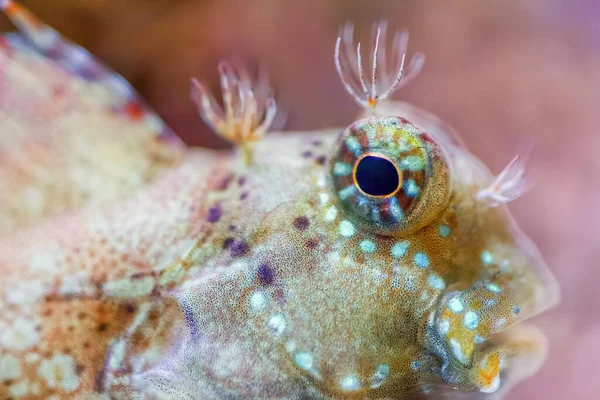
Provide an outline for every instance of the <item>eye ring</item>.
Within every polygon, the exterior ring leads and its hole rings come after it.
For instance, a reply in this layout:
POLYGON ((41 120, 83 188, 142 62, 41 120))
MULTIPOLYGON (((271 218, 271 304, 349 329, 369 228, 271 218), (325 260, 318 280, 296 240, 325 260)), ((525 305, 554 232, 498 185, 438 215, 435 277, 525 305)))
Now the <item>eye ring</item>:
POLYGON ((333 197, 345 217, 351 220, 364 229, 378 234, 390 236, 404 236, 430 223, 446 205, 451 195, 451 184, 446 152, 424 131, 402 118, 396 117, 371 117, 354 122, 342 132, 330 160, 329 169, 329 182, 333 197))
POLYGON ((375 152, 368 152, 360 156, 355 162, 353 168, 353 174, 352 176, 357 189, 364 195, 373 198, 386 199, 394 196, 402 189, 403 177, 402 173, 395 162, 388 156, 382 153, 373 151, 375 152), (386 194, 375 194, 367 192, 360 183, 359 174, 359 167, 363 161, 365 161, 369 158, 375 158, 380 160, 384 160, 392 166, 396 173, 397 183, 392 191, 386 194))

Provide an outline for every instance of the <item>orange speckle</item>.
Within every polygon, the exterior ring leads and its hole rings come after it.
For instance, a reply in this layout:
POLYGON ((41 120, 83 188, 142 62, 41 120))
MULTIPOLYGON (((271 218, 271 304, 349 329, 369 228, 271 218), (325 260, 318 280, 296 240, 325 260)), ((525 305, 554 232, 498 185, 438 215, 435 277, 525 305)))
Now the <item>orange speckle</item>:
POLYGON ((493 354, 486 357, 485 361, 485 366, 479 369, 479 375, 483 382, 485 386, 490 386, 493 382, 493 380, 497 377, 499 373, 500 357, 498 354, 493 354))
POLYGON ((13 16, 23 9, 17 4, 11 1, 6 1, 4 7, 4 12, 9 16, 13 16))
POLYGON ((144 111, 142 108, 138 103, 131 101, 132 102, 128 102, 124 107, 124 110, 126 115, 133 120, 137 120, 141 119, 144 115, 144 111))

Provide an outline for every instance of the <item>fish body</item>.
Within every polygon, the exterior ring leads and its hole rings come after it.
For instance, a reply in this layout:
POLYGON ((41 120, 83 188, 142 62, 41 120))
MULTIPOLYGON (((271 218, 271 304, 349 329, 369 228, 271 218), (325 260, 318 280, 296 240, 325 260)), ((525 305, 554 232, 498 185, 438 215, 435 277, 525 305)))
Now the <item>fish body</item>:
MULTIPOLYGON (((380 399, 479 398, 493 391, 497 397, 538 368, 547 352, 543 334, 519 322, 556 303, 557 286, 532 242, 520 231, 504 205, 493 204, 482 194, 496 181, 481 161, 469 152, 452 131, 428 113, 401 102, 382 102, 346 127, 319 131, 263 134, 269 124, 261 124, 256 109, 247 110, 251 87, 245 77, 226 66, 220 69, 225 78, 225 111, 220 113, 199 83, 195 99, 208 123, 241 148, 239 153, 186 148, 123 81, 43 26, 12 2, 6 12, 26 27, 26 38, 6 37, 0 52, 1 118, 0 185, 2 189, 0 249, 0 398, 170 398, 193 399, 250 398, 380 399)), ((272 119, 273 102, 265 94, 265 120, 272 119)))

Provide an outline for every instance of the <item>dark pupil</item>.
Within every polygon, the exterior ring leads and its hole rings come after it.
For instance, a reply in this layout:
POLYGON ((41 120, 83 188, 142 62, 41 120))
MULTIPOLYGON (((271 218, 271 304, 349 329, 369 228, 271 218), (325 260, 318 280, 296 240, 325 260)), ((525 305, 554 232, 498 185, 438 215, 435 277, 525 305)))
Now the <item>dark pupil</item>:
POLYGON ((399 177, 398 172, 392 162, 385 158, 374 156, 366 156, 359 161, 356 170, 356 183, 364 193, 374 196, 383 196, 391 194, 398 188, 399 182, 399 177))

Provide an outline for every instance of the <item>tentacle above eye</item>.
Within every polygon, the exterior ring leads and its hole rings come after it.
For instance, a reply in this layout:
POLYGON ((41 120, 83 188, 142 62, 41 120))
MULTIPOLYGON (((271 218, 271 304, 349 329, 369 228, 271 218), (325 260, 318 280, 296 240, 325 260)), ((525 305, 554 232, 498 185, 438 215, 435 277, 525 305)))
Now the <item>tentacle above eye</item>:
POLYGON ((373 47, 371 59, 372 68, 370 84, 366 81, 362 63, 361 44, 357 44, 356 53, 353 52, 353 26, 350 22, 343 26, 336 43, 334 58, 337 71, 346 89, 359 105, 366 108, 374 108, 381 101, 392 95, 396 90, 410 82, 422 69, 425 59, 424 54, 418 53, 414 55, 405 69, 406 52, 408 43, 408 31, 395 32, 391 54, 392 61, 389 66, 386 57, 386 51, 385 47, 387 24, 384 20, 374 24, 373 31, 373 47), (392 69, 394 75, 388 75, 388 66, 392 69))

